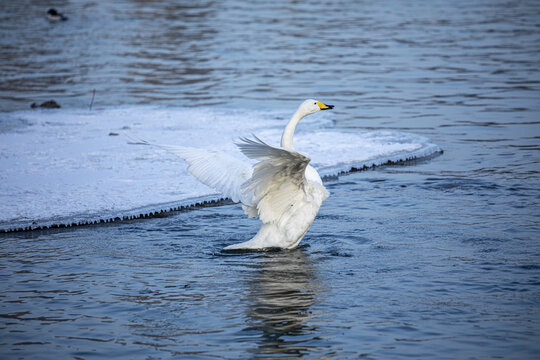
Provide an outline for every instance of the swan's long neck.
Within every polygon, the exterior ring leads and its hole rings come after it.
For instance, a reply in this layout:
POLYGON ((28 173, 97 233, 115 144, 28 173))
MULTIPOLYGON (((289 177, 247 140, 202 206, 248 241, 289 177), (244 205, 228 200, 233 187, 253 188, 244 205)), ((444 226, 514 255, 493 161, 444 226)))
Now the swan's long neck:
POLYGON ((293 137, 295 129, 300 120, 306 115, 302 113, 298 109, 293 115, 288 123, 285 128, 281 138, 281 147, 289 149, 294 150, 293 141, 293 137))

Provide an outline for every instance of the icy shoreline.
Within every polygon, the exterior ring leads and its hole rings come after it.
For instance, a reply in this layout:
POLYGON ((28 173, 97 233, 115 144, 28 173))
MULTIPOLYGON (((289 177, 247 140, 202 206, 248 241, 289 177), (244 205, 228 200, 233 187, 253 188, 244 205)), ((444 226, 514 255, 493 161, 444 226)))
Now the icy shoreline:
MULTIPOLYGON (((283 113, 205 109, 187 109, 140 107, 87 111, 81 110, 39 110, 1 114, 0 123, 0 231, 12 231, 126 220, 142 217, 158 216, 194 205, 215 202, 223 197, 199 182, 188 173, 184 161, 158 149, 142 146, 130 145, 125 137, 114 135, 128 131, 157 143, 174 144, 221 150, 243 158, 232 142, 240 136, 248 136, 253 133, 272 144, 276 144, 289 115, 283 113)), ((407 133, 386 131, 371 131, 347 132, 334 128, 328 115, 318 114, 302 120, 295 137, 295 147, 312 158, 312 165, 319 170, 321 176, 332 176, 355 169, 427 157, 442 151, 425 137, 407 133)))

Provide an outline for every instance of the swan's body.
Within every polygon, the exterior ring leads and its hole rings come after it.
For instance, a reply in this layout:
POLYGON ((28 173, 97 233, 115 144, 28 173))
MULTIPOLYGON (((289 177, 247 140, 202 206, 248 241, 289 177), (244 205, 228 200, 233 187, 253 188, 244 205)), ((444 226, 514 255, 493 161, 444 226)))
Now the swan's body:
POLYGON ((263 224, 259 231, 251 240, 226 247, 225 250, 240 249, 287 248, 291 249, 297 246, 308 230, 315 218, 322 203, 329 195, 315 169, 309 165, 310 158, 295 151, 293 145, 293 137, 296 126, 302 118, 317 111, 334 108, 313 100, 306 100, 300 106, 288 123, 282 135, 280 148, 268 145, 256 137, 252 139, 243 138, 237 145, 248 158, 259 160, 253 166, 225 153, 208 150, 173 146, 160 146, 189 162, 188 171, 203 183, 219 191, 236 202, 241 202, 244 210, 249 217, 259 217, 263 224))

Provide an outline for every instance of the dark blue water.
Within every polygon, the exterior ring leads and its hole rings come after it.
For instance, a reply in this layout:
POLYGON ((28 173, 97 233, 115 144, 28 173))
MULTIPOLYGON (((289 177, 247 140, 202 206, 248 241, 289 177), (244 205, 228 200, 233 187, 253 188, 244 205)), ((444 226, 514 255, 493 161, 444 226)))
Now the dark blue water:
POLYGON ((297 358, 408 358, 454 359, 459 358, 535 358, 538 350, 540 248, 535 227, 523 220, 521 228, 515 228, 513 210, 501 197, 513 191, 489 182, 437 179, 415 169, 429 167, 430 164, 356 173, 326 184, 332 193, 300 249, 265 253, 224 254, 219 249, 233 242, 247 240, 257 229, 256 222, 246 219, 238 206, 222 206, 183 213, 177 216, 118 225, 76 229, 68 231, 25 234, 2 238, 2 350, 9 357, 153 358, 185 357, 190 358, 297 358), (501 195, 491 200, 481 198, 496 193, 501 195))
POLYGON ((30 103, 54 99, 67 108, 86 108, 96 88, 95 106, 109 108, 129 104, 246 108, 294 108, 299 101, 312 96, 336 105, 335 122, 339 129, 387 129, 425 134, 445 151, 433 159, 349 174, 324 182, 331 194, 299 249, 290 251, 226 254, 219 249, 232 243, 248 240, 258 229, 257 221, 246 219, 238 206, 228 205, 185 212, 167 217, 113 225, 1 235, 0 240, 0 351, 2 358, 205 358, 466 359, 535 359, 540 351, 540 281, 539 202, 540 76, 538 69, 540 46, 540 7, 537 1, 373 2, 208 2, 186 7, 165 2, 60 2, 53 4, 71 18, 64 23, 48 24, 42 3, 6 1, 0 9, 0 109, 5 112, 28 108, 30 103))

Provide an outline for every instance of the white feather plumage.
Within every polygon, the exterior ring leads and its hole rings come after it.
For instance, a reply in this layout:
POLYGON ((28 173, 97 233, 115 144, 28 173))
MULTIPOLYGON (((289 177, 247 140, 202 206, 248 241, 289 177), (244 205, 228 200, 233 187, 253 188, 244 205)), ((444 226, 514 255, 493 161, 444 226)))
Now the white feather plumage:
MULTIPOLYGON (((253 166, 226 153, 210 150, 168 145, 156 145, 182 158, 189 164, 188 171, 200 181, 218 191, 235 202, 241 202, 244 210, 249 217, 259 217, 263 224, 257 234, 249 241, 229 246, 224 250, 241 249, 261 249, 275 247, 290 249, 296 247, 308 230, 317 214, 322 203, 329 195, 315 169, 309 165, 310 158, 295 151, 293 146, 292 139, 296 125, 305 116, 320 110, 331 109, 332 105, 325 105, 315 100, 308 99, 302 103, 287 125, 282 136, 280 148, 271 146, 254 136, 254 139, 241 138, 237 145, 245 156, 259 161, 253 166)), ((139 140, 146 145, 151 143, 139 140)))

